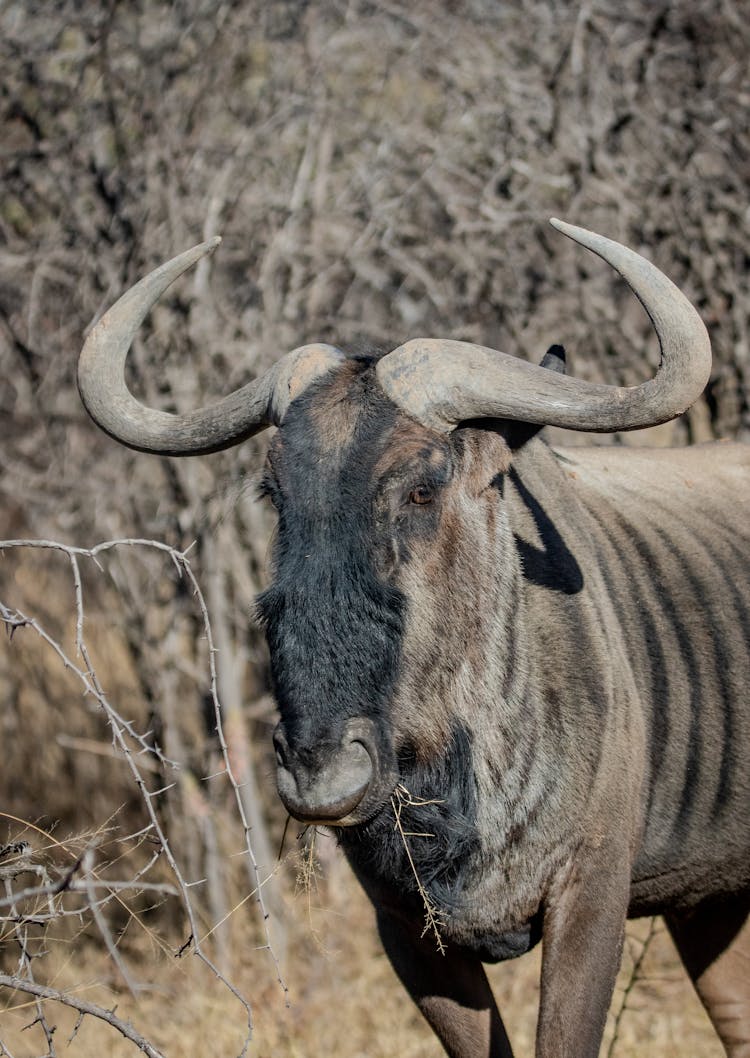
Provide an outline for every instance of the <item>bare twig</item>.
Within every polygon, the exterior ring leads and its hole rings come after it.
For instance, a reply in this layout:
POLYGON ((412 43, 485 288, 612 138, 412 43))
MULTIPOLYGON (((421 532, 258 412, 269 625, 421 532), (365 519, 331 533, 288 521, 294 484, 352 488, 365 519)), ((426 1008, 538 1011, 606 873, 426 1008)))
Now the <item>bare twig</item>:
MULTIPOLYGON (((23 979, 32 984, 35 983, 32 962, 33 957, 29 949, 27 924, 15 920, 13 926, 13 932, 20 951, 18 973, 23 975, 23 979)), ((56 1058, 54 1042, 55 1027, 48 1024, 41 1001, 38 996, 35 1001, 37 1015, 33 1023, 41 1026, 47 1045, 49 1058, 56 1058)), ((5 882, 6 892, 11 895, 11 888, 10 879, 6 877, 5 882)), ((15 912, 15 907, 11 902, 11 912, 15 912)))
MULTIPOLYGON (((180 575, 186 577, 199 608, 208 648, 210 692, 226 773, 232 787, 244 832, 246 849, 256 880, 255 894, 261 909, 268 950, 274 960, 279 981, 286 992, 268 933, 267 918, 261 891, 262 883, 250 840, 250 829, 239 784, 234 773, 223 729, 221 703, 219 697, 214 644, 208 610, 201 590, 186 553, 156 541, 125 538, 103 542, 90 549, 71 546, 48 540, 27 541, 19 540, 0 541, 0 551, 24 547, 59 551, 68 557, 73 577, 76 621, 75 642, 77 655, 83 662, 83 666, 78 665, 36 618, 0 602, 0 616, 11 636, 21 628, 31 629, 48 645, 95 699, 106 715, 118 754, 123 758, 141 795, 154 834, 175 878, 187 918, 193 952, 233 994, 244 1007, 247 1018, 247 1035, 240 1054, 245 1055, 252 1033, 252 1013, 249 1003, 227 976, 214 964, 202 946, 190 888, 175 857, 155 807, 155 800, 167 787, 149 788, 131 745, 132 741, 139 755, 155 757, 163 765, 176 769, 177 764, 169 759, 114 708, 100 682, 93 665, 84 636, 84 602, 79 560, 85 556, 98 564, 101 555, 118 547, 143 547, 161 551, 171 559, 180 575)), ((95 884, 91 876, 91 863, 83 864, 83 879, 74 883, 71 870, 63 888, 69 891, 83 891, 88 897, 88 905, 111 956, 131 991, 137 990, 110 936, 100 909, 101 901, 95 899, 95 884)))
POLYGON ((240 691, 236 660, 231 651, 215 546, 208 544, 208 551, 211 558, 207 572, 210 595, 216 617, 218 640, 222 645, 220 651, 215 645, 213 624, 209 621, 208 610, 200 588, 191 572, 194 594, 200 607, 209 648, 209 663, 211 667, 211 693, 222 757, 243 827, 251 880, 262 917, 267 945, 274 962, 278 980, 286 995, 287 989, 282 977, 269 932, 269 913, 264 899, 263 888, 266 881, 273 876, 273 857, 260 816, 260 802, 247 746, 248 741, 239 708, 240 691), (250 838, 253 831, 260 844, 262 859, 266 866, 266 879, 261 878, 259 866, 250 838))
POLYGON ((164 1055, 143 1036, 134 1029, 131 1024, 117 1017, 114 1011, 80 999, 68 993, 27 980, 14 975, 0 973, 0 986, 31 994, 42 1000, 49 1000, 63 1004, 77 1011, 82 1015, 89 1015, 109 1024, 139 1048, 149 1058, 164 1058, 164 1055))
POLYGON ((0 1058, 14 1058, 14 1056, 2 1039, 0 1039, 0 1058))
POLYGON ((642 976, 642 967, 649 948, 658 930, 658 919, 654 916, 650 920, 647 934, 633 963, 631 971, 623 991, 622 999, 618 1010, 614 1018, 613 1027, 613 1033, 607 1051, 606 1058, 614 1058, 619 1036, 619 1032, 622 1020, 625 1014, 632 993, 642 976))

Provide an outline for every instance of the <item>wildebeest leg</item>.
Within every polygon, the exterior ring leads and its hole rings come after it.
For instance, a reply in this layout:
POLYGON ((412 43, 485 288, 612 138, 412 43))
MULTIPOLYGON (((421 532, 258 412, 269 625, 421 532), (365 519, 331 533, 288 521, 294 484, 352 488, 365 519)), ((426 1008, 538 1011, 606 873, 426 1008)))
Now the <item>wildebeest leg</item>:
POLYGON ((546 902, 543 930, 543 951, 540 1007, 535 1058, 597 1058, 621 957, 629 893, 629 863, 626 851, 606 845, 578 857, 563 877, 558 878, 546 902))
POLYGON ((680 916, 668 916, 667 924, 684 964, 730 1058, 750 1058, 750 893, 708 902, 694 911, 680 916))
POLYGON ((434 938, 422 938, 400 919, 381 911, 378 915, 378 926, 384 948, 397 974, 440 1040, 450 1058, 513 1058, 512 1050, 481 962, 448 947, 443 955, 436 948, 434 938))

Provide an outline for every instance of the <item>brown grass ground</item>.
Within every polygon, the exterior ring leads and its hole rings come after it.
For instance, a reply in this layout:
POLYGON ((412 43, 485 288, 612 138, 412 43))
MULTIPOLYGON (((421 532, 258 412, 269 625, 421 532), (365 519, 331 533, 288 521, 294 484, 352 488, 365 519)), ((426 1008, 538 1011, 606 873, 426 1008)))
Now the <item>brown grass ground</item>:
MULTIPOLYGON (((229 929, 234 962, 233 977, 252 1002, 255 1027, 249 1054, 262 1058, 393 1058, 435 1058, 443 1052, 397 982, 378 943, 371 910, 344 865, 335 855, 327 867, 328 878, 317 889, 300 893, 289 902, 289 938, 283 973, 290 993, 287 1007, 267 952, 255 950, 244 909, 229 929)), ((135 1000, 120 990, 111 965, 90 946, 80 950, 72 943, 66 957, 59 955, 50 983, 110 1008, 116 1004, 118 1013, 172 1058, 231 1058, 242 1050, 244 1016, 239 1003, 192 957, 176 960, 147 939, 146 932, 133 946, 138 953, 134 973, 152 986, 135 1000)), ((649 927, 646 921, 632 924, 602 1052, 603 1058, 721 1058, 722 1049, 681 967, 664 927, 659 924, 619 1025, 615 1048, 609 1052, 615 1018, 649 927)), ((536 1017, 540 954, 538 950, 518 961, 490 968, 489 973, 518 1058, 531 1058, 536 1017)), ((75 1013, 50 1005, 47 1016, 55 1025, 58 1054, 72 1054, 79 1058, 126 1058, 139 1052, 107 1025, 87 1018, 72 1043, 66 1045, 75 1025, 75 1013)), ((24 1029, 36 1016, 28 996, 6 997, 7 1006, 0 1013, 3 1040, 15 1058, 36 1058, 44 1052, 39 1028, 24 1029)))

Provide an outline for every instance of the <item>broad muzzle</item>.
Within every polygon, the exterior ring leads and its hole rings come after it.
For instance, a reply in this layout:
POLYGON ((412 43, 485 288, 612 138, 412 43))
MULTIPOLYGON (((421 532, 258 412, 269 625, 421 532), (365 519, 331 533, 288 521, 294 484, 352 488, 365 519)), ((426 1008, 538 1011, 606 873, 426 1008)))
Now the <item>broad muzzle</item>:
POLYGON ((369 795, 376 784, 377 760, 374 725, 363 717, 347 721, 341 739, 337 742, 319 741, 316 745, 290 744, 282 723, 278 725, 273 738, 277 762, 277 784, 280 797, 290 815, 304 823, 340 826, 354 825, 364 820, 366 807, 372 799, 369 795))

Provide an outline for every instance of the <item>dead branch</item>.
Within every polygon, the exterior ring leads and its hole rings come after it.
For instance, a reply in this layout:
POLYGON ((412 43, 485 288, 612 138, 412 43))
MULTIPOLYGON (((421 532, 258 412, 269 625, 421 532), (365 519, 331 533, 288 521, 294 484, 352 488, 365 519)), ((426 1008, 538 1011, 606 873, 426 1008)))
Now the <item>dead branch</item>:
MULTIPOLYGON (((75 648, 84 665, 78 665, 37 619, 0 601, 0 618, 5 624, 11 637, 21 629, 31 629, 59 657, 65 667, 75 675, 104 711, 118 752, 125 761, 143 801, 154 834, 176 880, 189 928, 191 950, 232 993, 244 1007, 247 1017, 247 1037, 241 1053, 245 1053, 252 1034, 252 1016, 250 1004, 226 975, 215 965, 202 946, 190 884, 184 877, 155 807, 156 799, 164 792, 163 788, 150 788, 137 761, 137 755, 153 755, 161 764, 176 769, 178 764, 170 760, 114 708, 96 673, 84 635, 85 609, 79 558, 90 558, 100 569, 99 556, 120 546, 152 548, 169 556, 180 576, 186 578, 199 608, 208 650, 209 686, 226 773, 234 793, 245 837, 246 851, 256 879, 255 894, 262 912, 267 948, 274 961, 279 982, 284 987, 270 939, 261 889, 261 880, 250 840, 250 830, 241 789, 235 775, 223 729, 223 712, 218 691, 218 679, 212 629, 205 600, 186 553, 156 541, 123 539, 104 542, 88 550, 51 541, 0 541, 0 552, 24 547, 62 552, 68 559, 72 572, 75 606, 75 648)), ((87 904, 113 961, 132 993, 138 989, 120 957, 101 912, 101 902, 95 899, 95 884, 91 877, 93 863, 91 850, 87 849, 59 885, 57 892, 83 892, 88 898, 87 904), (79 872, 82 877, 76 882, 72 876, 79 872)), ((13 922, 19 921, 16 905, 19 897, 8 896, 13 922)), ((47 886, 35 895, 49 895, 47 886)))
POLYGON ((108 1010, 98 1005, 79 999, 71 994, 42 985, 15 975, 0 973, 0 986, 13 990, 25 992, 43 1000, 50 1000, 70 1007, 83 1015, 88 1015, 103 1021, 112 1026, 150 1058, 164 1058, 164 1054, 157 1049, 128 1023, 117 1017, 113 1010, 108 1010))

